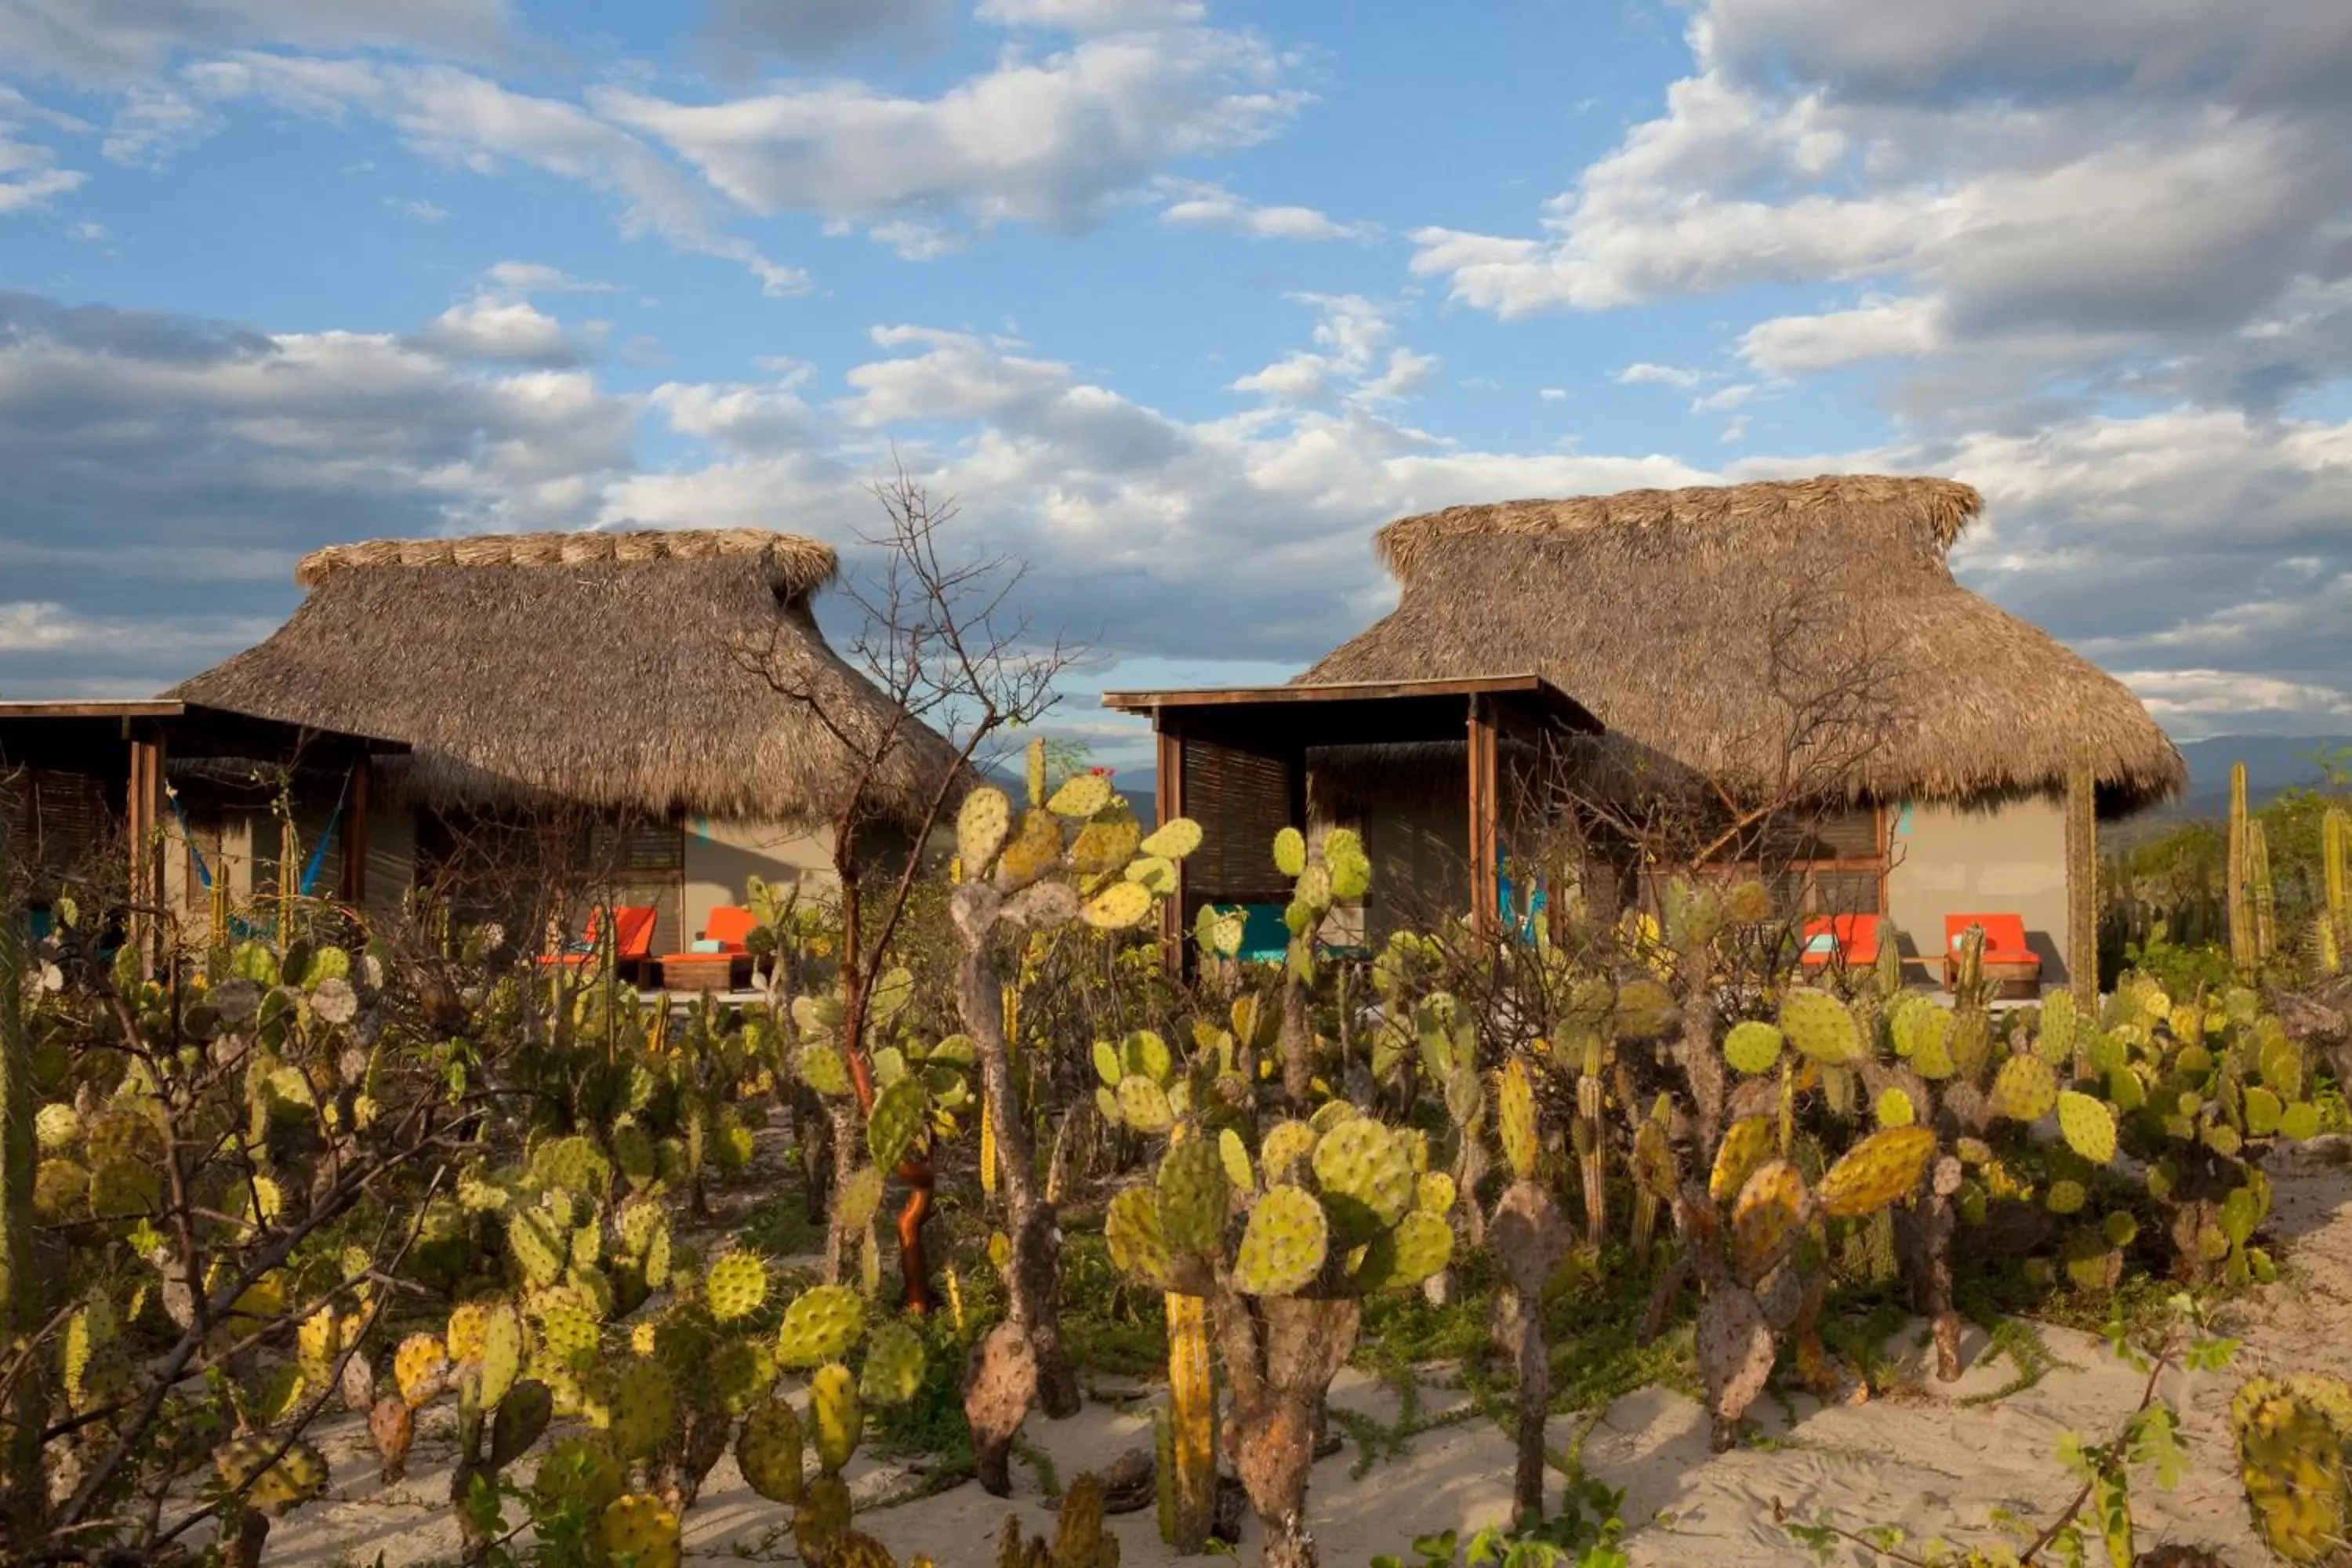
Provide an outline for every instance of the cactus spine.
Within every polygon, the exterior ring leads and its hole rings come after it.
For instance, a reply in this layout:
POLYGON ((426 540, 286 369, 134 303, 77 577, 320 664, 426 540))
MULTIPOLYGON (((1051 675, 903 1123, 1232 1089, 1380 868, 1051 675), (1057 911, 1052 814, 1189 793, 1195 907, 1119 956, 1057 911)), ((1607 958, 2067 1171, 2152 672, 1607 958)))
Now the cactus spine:
POLYGON ((2237 762, 2231 767, 2228 827, 2226 887, 2230 943, 2233 963, 2242 973, 2256 967, 2255 939, 2249 883, 2250 826, 2247 810, 2247 777, 2245 764, 2237 762))
POLYGON ((2098 852, 2095 805, 2095 773, 2089 744, 2080 745, 2069 773, 2066 833, 2068 906, 2068 942, 2067 962, 2075 1004, 2086 1014, 2095 1009, 2098 999, 2098 852))

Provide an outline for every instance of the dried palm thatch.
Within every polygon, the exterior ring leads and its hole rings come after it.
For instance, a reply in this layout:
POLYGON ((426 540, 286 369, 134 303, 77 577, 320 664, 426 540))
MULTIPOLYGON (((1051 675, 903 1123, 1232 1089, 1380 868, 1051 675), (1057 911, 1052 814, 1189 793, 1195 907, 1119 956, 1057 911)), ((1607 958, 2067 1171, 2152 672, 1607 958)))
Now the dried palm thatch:
POLYGON ((408 798, 436 806, 522 805, 551 798, 661 817, 678 814, 822 826, 839 815, 860 754, 888 748, 866 799, 876 811, 903 821, 913 816, 954 758, 943 740, 901 712, 826 645, 809 609, 809 595, 835 574, 834 551, 814 540, 761 530, 499 535, 342 544, 306 556, 296 575, 310 591, 291 619, 268 639, 183 684, 172 695, 292 722, 405 740, 415 747, 393 783, 408 798), (853 743, 846 746, 791 691, 814 691, 853 743))
POLYGON ((1403 589, 1398 609, 1297 678, 1304 683, 1465 676, 1534 668, 1591 710, 1611 733, 1599 761, 1629 780, 1682 770, 1754 794, 1801 784, 1815 799, 1958 802, 2062 789, 2078 742, 2090 742, 2105 808, 2124 811, 2178 794, 2187 780, 2180 755, 2129 690, 2042 633, 1956 584, 1946 554, 1981 506, 1974 489, 1948 479, 1827 475, 1806 480, 1458 507, 1389 524, 1376 547, 1403 589))

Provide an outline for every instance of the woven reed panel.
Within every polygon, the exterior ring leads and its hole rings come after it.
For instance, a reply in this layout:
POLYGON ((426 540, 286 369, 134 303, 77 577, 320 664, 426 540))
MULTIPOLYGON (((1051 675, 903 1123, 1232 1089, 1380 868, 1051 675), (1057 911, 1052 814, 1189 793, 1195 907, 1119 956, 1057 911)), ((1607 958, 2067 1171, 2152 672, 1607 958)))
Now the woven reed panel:
POLYGON ((1182 805, 1185 815, 1202 825, 1202 847, 1183 863, 1187 895, 1213 901, 1260 900, 1286 892, 1284 880, 1275 869, 1272 858, 1274 837, 1290 823, 1291 765, 1283 760, 1187 738, 1183 742, 1182 805))

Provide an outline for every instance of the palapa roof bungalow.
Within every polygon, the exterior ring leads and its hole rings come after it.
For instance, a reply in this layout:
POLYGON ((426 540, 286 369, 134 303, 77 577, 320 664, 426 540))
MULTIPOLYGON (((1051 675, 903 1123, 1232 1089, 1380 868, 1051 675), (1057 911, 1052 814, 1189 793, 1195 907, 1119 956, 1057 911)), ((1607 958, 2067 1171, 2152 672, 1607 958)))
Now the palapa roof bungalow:
POLYGON ((820 542, 778 531, 740 530, 521 534, 371 542, 320 549, 298 565, 306 600, 268 639, 187 681, 168 695, 294 724, 394 738, 411 753, 377 763, 379 791, 369 804, 370 902, 392 900, 470 828, 569 810, 594 816, 599 845, 583 851, 621 880, 600 896, 658 909, 653 952, 683 952, 715 907, 736 902, 749 876, 789 883, 829 875, 832 831, 867 749, 885 759, 868 780, 864 800, 881 826, 912 818, 954 760, 950 747, 834 653, 818 629, 809 601, 837 572, 835 552, 820 542))
MULTIPOLYGON (((1153 716, 1160 734, 1161 809, 1259 828, 1307 817, 1361 824, 1381 878, 1365 914, 1375 931, 1394 915, 1400 889, 1469 886, 1475 913, 1491 914, 1511 823, 1554 815, 1564 803, 1686 801, 1726 816, 1726 801, 1804 808, 1801 838, 1772 862, 1786 900, 1809 912, 1885 916, 1923 952, 1940 954, 1947 915, 1989 911, 2021 914, 2047 982, 2066 973, 2065 793, 2070 770, 2087 755, 2102 816, 2120 816, 2178 793, 2187 776, 2179 754, 2129 689, 2049 637, 1956 583, 1947 554, 1982 508, 1973 489, 1944 479, 1826 475, 1811 479, 1456 507, 1387 524, 1375 549, 1402 588, 1396 609, 1282 688, 1244 691, 1111 693, 1110 706, 1153 716), (1339 726, 1284 722, 1310 705, 1353 712, 1339 726)), ((1267 897, 1267 874, 1253 866, 1220 881, 1213 863, 1187 888, 1187 904, 1267 897)))

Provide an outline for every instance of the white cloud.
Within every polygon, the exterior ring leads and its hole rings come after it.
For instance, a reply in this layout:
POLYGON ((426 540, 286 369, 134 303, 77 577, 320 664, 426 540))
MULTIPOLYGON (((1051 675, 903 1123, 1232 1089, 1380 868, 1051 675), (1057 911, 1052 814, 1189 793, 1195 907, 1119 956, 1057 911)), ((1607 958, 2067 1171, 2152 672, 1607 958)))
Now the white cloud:
POLYGON ((1628 364, 1613 377, 1620 384, 1663 384, 1688 390, 1717 377, 1716 374, 1691 368, 1644 363, 1628 364))
POLYGON ((486 270, 485 279, 494 288, 519 292, 612 292, 615 286, 609 283, 578 278, 552 265, 511 260, 498 262, 486 270))
POLYGON ((655 233, 681 248, 730 260, 749 269, 769 294, 796 294, 809 287, 804 272, 772 262, 748 240, 725 233, 716 205, 700 184, 635 136, 567 101, 514 92, 478 74, 446 66, 409 67, 249 53, 190 68, 187 78, 199 91, 217 101, 258 96, 289 110, 335 121, 354 110, 383 117, 419 152, 478 174, 493 174, 508 159, 619 197, 625 233, 655 233))
POLYGON ((1408 348, 1391 346, 1395 331, 1384 309, 1361 296, 1307 294, 1292 295, 1293 300, 1317 308, 1321 316, 1312 332, 1315 349, 1297 351, 1230 384, 1232 390, 1258 395, 1276 405, 1344 404, 1369 405, 1405 397, 1425 386, 1434 375, 1437 361, 1408 348))
POLYGON ((389 47, 446 55, 480 55, 497 51, 509 38, 512 21, 509 0, 0 0, 0 59, 76 79, 118 83, 157 73, 177 55, 252 43, 318 49, 389 47))
POLYGON ((436 224, 449 216, 447 210, 426 199, 385 197, 385 205, 391 209, 421 223, 436 224))
MULTIPOLYGON (((87 182, 87 175, 75 170, 49 170, 28 171, 12 178, 0 176, 0 215, 44 207, 51 197, 77 189, 87 182)), ((5 162, 16 149, 0 142, 0 162, 5 162)))
POLYGON ((561 321, 520 298, 486 294, 453 306, 434 320, 417 335, 418 345, 448 359, 534 365, 570 365, 582 359, 582 348, 568 336, 561 321))
POLYGON ((37 104, 16 89, 0 85, 0 215, 44 207, 51 197, 77 189, 88 180, 82 172, 55 167, 56 150, 46 144, 18 139, 20 134, 34 130, 73 132, 88 129, 77 120, 37 104))
POLYGON ((1876 359, 1969 356, 1979 390, 2147 371, 2216 355, 2248 374, 2241 329, 2300 307, 2322 310, 2321 331, 2274 345, 2237 395, 2254 401, 2352 365, 2351 301, 2329 298, 2352 228, 2352 98, 2336 89, 2352 66, 2352 11, 2311 3, 2234 9, 2217 0, 2149 5, 2121 0, 2055 7, 2006 0, 1933 15, 1847 0, 1704 0, 1690 23, 1697 72, 1669 88, 1664 107, 1544 206, 1533 237, 1419 230, 1413 271, 1445 280, 1454 299, 1508 318, 1557 309, 1596 310, 1759 285, 1835 285, 1871 290, 1858 304, 1758 324, 1744 347, 1752 363, 1793 374, 1876 359))
POLYGON ((1202 20, 1207 8, 1200 0, 982 0, 975 13, 980 19, 1003 26, 1047 28, 1076 33, 1104 33, 1190 26, 1202 20))
POLYGON ((1538 396, 1545 401, 1562 401, 1568 398, 1569 395, 1565 389, 1557 387, 1546 387, 1539 390, 1538 396))
POLYGON ((1912 299, 1869 303, 1853 310, 1769 319, 1749 328, 1739 340, 1739 354, 1758 369, 1772 375, 1786 375, 1831 369, 1866 360, 1889 357, 1916 358, 1933 354, 1948 344, 1942 304, 1937 300, 1912 299))
POLYGON ((1160 221, 1169 226, 1210 229, 1253 238, 1320 241, 1368 237, 1378 231, 1371 226, 1338 222, 1318 210, 1300 205, 1263 205, 1247 201, 1213 184, 1170 177, 1159 183, 1169 201, 1160 213, 1160 221))
POLYGON ((1227 153, 1260 142, 1288 121, 1306 100, 1286 83, 1281 57, 1254 36, 1201 28, 1091 37, 1042 58, 1010 50, 993 68, 930 99, 891 95, 857 81, 782 85, 751 97, 709 104, 686 104, 614 86, 591 93, 591 103, 609 120, 662 140, 733 201, 763 215, 797 210, 873 229, 909 256, 935 255, 966 234, 1021 221, 1069 231, 1095 222, 1171 161, 1227 153))
POLYGON ((100 144, 101 153, 113 163, 159 168, 175 153, 211 132, 211 117, 177 90, 142 83, 131 85, 100 144))

